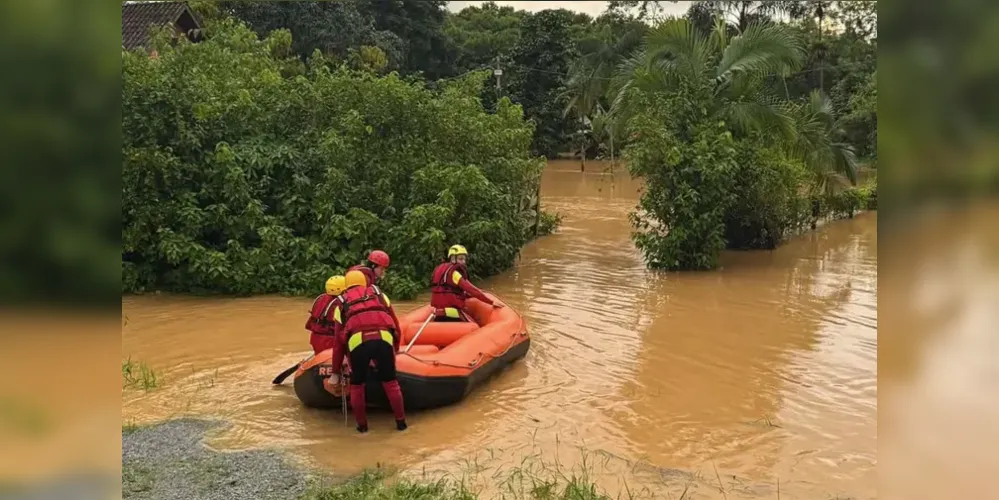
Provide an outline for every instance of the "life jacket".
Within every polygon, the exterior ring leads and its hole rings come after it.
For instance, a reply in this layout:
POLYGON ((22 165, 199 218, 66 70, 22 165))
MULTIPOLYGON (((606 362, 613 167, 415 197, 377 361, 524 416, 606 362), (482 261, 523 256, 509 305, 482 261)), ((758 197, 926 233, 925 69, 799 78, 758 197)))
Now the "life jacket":
POLYGON ((431 286, 431 305, 438 313, 442 312, 449 317, 460 317, 460 313, 465 307, 468 294, 450 279, 455 271, 461 273, 463 277, 467 275, 465 266, 456 263, 444 262, 436 267, 432 275, 431 286))
POLYGON ((354 271, 358 271, 362 272, 365 276, 367 281, 368 286, 374 285, 377 279, 373 269, 363 264, 354 266, 348 269, 347 272, 354 271))
POLYGON ((320 335, 334 335, 334 324, 329 317, 329 312, 339 303, 338 297, 323 293, 318 296, 313 303, 310 314, 305 326, 307 330, 320 335))
POLYGON ((363 340, 371 340, 375 338, 381 338, 393 345, 392 331, 395 327, 390 307, 386 302, 382 293, 375 284, 366 287, 358 286, 350 288, 340 296, 342 303, 340 316, 343 326, 343 331, 348 341, 348 346, 351 351, 362 341, 363 334, 374 334, 373 338, 363 338, 363 340))

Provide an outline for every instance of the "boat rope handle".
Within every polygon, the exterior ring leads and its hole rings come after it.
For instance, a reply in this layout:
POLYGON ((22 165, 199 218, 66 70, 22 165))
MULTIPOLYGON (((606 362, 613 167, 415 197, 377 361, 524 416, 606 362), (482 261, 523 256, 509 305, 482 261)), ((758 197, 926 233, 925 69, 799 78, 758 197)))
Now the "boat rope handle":
POLYGON ((523 332, 512 334, 510 343, 503 352, 497 355, 481 352, 478 354, 478 358, 471 361, 466 365, 459 365, 441 362, 434 360, 431 361, 418 358, 407 352, 399 353, 410 357, 419 362, 426 364, 430 364, 434 366, 443 366, 461 369, 465 369, 476 366, 484 357, 489 356, 493 358, 497 358, 501 357, 511 350, 516 342, 518 336, 527 336, 526 328, 523 332))

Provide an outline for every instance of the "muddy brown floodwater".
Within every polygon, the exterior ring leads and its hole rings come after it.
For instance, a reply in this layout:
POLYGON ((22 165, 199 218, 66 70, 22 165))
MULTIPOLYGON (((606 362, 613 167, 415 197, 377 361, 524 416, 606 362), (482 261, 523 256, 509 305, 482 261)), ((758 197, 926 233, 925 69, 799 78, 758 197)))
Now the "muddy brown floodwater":
MULTIPOLYGON (((528 356, 454 406, 412 415, 410 432, 391 432, 390 415, 377 414, 370 435, 358 437, 337 412, 310 410, 301 406, 290 387, 271 388, 270 380, 309 350, 303 324, 311 298, 206 299, 164 296, 123 297, 123 313, 129 317, 122 335, 122 355, 148 363, 163 379, 157 390, 123 390, 122 420, 144 423, 185 415, 222 417, 234 424, 209 440, 219 449, 285 448, 307 463, 342 473, 381 463, 399 466, 408 472, 492 475, 533 455, 568 466, 590 463, 599 484, 612 493, 649 487, 678 496, 686 488, 698 498, 776 498, 778 480, 782 498, 875 497, 877 453, 877 217, 874 212, 827 225, 774 251, 725 254, 718 272, 657 274, 647 270, 629 237, 628 212, 635 207, 641 186, 622 169, 602 173, 606 165, 590 161, 584 174, 574 161, 549 164, 542 181, 543 206, 564 215, 561 231, 527 245, 513 269, 480 283, 524 314, 534 339, 528 356)), ((415 306, 415 302, 398 305, 401 312, 415 306)))

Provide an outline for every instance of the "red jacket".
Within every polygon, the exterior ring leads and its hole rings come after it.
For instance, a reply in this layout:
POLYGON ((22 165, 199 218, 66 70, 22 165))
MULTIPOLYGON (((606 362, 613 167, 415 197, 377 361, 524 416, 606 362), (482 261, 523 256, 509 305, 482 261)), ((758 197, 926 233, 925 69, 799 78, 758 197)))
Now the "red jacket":
POLYGON ((318 296, 315 300, 310 311, 310 315, 305 325, 306 329, 314 333, 321 335, 334 335, 336 325, 332 318, 331 313, 334 307, 340 304, 339 297, 325 293, 318 296))
POLYGON ((444 262, 436 267, 432 275, 431 292, 431 306, 436 309, 451 308, 464 309, 466 300, 470 296, 475 298, 487 304, 493 304, 492 300, 470 282, 467 278, 467 271, 464 265, 448 262, 444 262))
POLYGON ((350 288, 339 297, 343 304, 334 308, 334 320, 341 324, 337 329, 338 339, 333 351, 332 367, 335 373, 339 373, 345 356, 348 350, 347 341, 355 333, 384 330, 393 331, 393 348, 398 353, 402 334, 398 319, 392 307, 389 298, 380 291, 377 286, 370 285, 366 287, 357 286, 350 288))

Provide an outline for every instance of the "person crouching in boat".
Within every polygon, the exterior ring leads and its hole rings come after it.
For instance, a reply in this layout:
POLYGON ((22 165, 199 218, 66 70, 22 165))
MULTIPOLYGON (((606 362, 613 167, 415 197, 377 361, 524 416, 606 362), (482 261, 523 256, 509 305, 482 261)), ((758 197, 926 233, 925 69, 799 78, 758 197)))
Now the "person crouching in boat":
POLYGON ((377 286, 368 284, 362 272, 354 270, 345 274, 346 289, 340 297, 342 304, 335 307, 333 313, 334 321, 339 323, 337 340, 333 352, 332 368, 333 372, 328 381, 330 387, 339 387, 340 373, 344 356, 348 357, 351 370, 350 381, 350 401, 357 426, 357 431, 363 433, 368 431, 365 402, 365 387, 371 360, 375 362, 379 378, 395 417, 397 429, 401 431, 407 428, 402 393, 396 377, 396 358, 401 338, 401 331, 397 317, 389 299, 377 286))
POLYGON ((325 284, 325 293, 318 296, 313 303, 305 328, 311 332, 310 342, 315 354, 333 348, 335 342, 336 326, 331 313, 334 307, 340 304, 339 296, 345 288, 345 277, 337 275, 329 278, 325 284))
POLYGON ((495 303, 469 281, 466 266, 468 254, 467 249, 461 245, 454 245, 449 248, 447 259, 435 268, 432 275, 431 290, 431 306, 434 310, 435 321, 470 321, 469 316, 465 309, 467 297, 473 297, 496 308, 501 308, 502 304, 495 303))
POLYGON ((390 263, 390 259, 388 254, 381 250, 373 250, 368 255, 365 263, 350 268, 346 271, 359 271, 363 273, 366 279, 366 285, 374 285, 383 277, 390 263))

